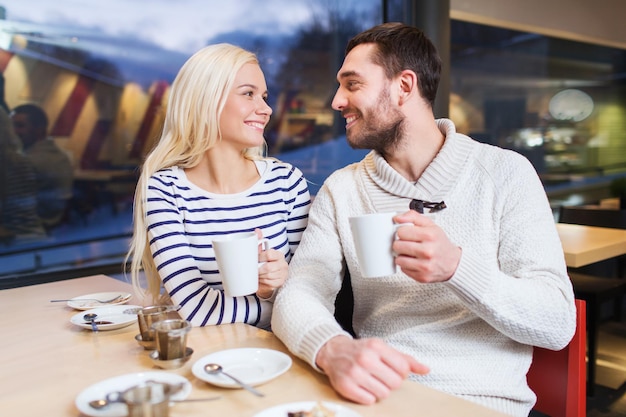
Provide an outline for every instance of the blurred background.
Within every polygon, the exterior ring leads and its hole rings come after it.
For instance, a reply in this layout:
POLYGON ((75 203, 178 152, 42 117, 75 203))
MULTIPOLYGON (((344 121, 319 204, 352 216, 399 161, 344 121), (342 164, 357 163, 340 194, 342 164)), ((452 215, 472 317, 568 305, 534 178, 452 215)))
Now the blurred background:
MULTIPOLYGON (((71 0, 0 0, 0 71, 4 78, 3 98, 8 113, 22 104, 36 104, 48 117, 47 136, 71 163, 71 191, 63 196, 63 212, 58 221, 30 234, 11 231, 9 220, 0 230, 0 283, 4 286, 87 275, 90 271, 120 273, 131 233, 133 192, 142 159, 159 137, 170 85, 185 59, 206 44, 229 42, 257 53, 265 73, 273 115, 265 134, 270 155, 291 162, 304 172, 314 195, 330 172, 363 157, 364 151, 352 151, 344 141, 344 121, 329 107, 337 86, 335 75, 342 62, 346 43, 354 34, 384 21, 403 21, 424 28, 441 50, 445 65, 444 78, 435 111, 437 117, 451 117, 459 131, 481 141, 525 154, 540 175, 553 207, 591 202, 611 195, 610 182, 626 175, 626 31, 619 21, 626 13, 626 3, 614 0, 588 5, 583 1, 552 0, 516 2, 496 2, 485 0, 419 1, 397 0, 281 0, 224 2, 216 0, 110 0, 102 3, 71 0)), ((8 169, 9 151, 3 150, 0 184, 2 207, 9 207, 16 183, 15 169, 8 169)))

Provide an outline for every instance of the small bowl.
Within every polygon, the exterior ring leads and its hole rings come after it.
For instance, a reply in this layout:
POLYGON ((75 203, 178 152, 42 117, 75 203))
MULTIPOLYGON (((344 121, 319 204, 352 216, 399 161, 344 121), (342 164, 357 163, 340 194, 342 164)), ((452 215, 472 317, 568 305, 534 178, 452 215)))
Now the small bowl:
POLYGON ((152 350, 156 349, 156 340, 148 340, 144 341, 141 334, 137 334, 134 339, 146 350, 152 350))
POLYGON ((163 360, 159 359, 159 354, 157 350, 150 352, 150 358, 155 365, 160 368, 165 369, 173 369, 178 368, 182 366, 189 360, 193 353, 193 348, 187 347, 185 351, 185 355, 181 358, 174 359, 170 360, 163 360))

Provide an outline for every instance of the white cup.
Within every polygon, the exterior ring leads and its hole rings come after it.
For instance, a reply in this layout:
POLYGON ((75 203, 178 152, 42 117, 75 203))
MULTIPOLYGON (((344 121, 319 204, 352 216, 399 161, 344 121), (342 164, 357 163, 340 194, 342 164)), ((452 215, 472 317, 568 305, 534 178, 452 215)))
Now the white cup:
POLYGON ((263 245, 263 250, 267 250, 269 246, 269 240, 265 238, 259 240, 255 232, 249 232, 241 234, 235 234, 214 239, 212 243, 222 282, 223 287, 226 295, 232 297, 248 295, 255 293, 258 289, 258 268, 263 264, 258 262, 258 246, 263 245))
POLYGON ((396 237, 397 228, 406 225, 412 225, 412 223, 406 223, 398 224, 394 223, 392 219, 397 213, 374 213, 349 218, 350 227, 352 232, 357 256, 361 270, 362 276, 370 278, 391 275, 397 273, 392 245, 396 237))

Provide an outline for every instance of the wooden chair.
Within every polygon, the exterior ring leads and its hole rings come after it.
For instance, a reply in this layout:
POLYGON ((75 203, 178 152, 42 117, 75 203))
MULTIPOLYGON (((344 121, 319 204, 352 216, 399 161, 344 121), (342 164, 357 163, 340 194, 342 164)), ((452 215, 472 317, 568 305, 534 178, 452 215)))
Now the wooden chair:
MULTIPOLYGON (((593 396, 595 392, 595 385, 597 346, 599 327, 603 319, 602 308, 605 303, 612 302, 614 307, 613 319, 620 320, 624 294, 626 294, 626 279, 595 275, 579 272, 584 271, 595 272, 591 269, 586 269, 569 268, 568 273, 571 280, 576 298, 586 301, 587 321, 588 354, 587 375, 588 379, 587 386, 587 394, 593 396)), ((569 207, 561 206, 558 222, 601 227, 610 227, 626 229, 626 210, 616 210, 588 209, 581 207, 569 207)))
POLYGON ((528 384, 537 396, 537 403, 533 409, 551 417, 584 417, 586 413, 586 396, 585 387, 586 375, 585 371, 586 333, 586 304, 584 300, 575 300, 577 310, 576 331, 574 336, 566 348, 559 351, 553 351, 541 348, 535 347, 533 353, 533 361, 527 375, 528 384))
POLYGON ((583 206, 561 206, 559 210, 559 223, 580 224, 592 226, 617 228, 622 229, 626 229, 626 210, 620 209, 587 208, 583 206))

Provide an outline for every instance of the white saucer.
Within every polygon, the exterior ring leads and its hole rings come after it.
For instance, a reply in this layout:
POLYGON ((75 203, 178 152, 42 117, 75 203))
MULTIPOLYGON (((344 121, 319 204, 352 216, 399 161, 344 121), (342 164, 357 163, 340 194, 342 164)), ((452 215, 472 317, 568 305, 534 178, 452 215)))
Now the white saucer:
POLYGON ((99 417, 125 417, 128 413, 127 406, 122 403, 113 403, 102 409, 95 409, 89 406, 89 401, 105 398, 108 393, 119 391, 123 391, 133 386, 138 385, 146 381, 150 380, 174 385, 183 383, 184 385, 182 390, 171 397, 174 400, 181 400, 188 397, 192 389, 191 383, 185 378, 176 374, 163 371, 150 371, 123 375, 104 380, 88 387, 81 392, 76 398, 75 402, 76 406, 81 413, 88 416, 99 417))
MULTIPOLYGON (((309 411, 314 408, 317 402, 313 401, 307 401, 305 402, 298 402, 283 404, 269 408, 254 415, 253 417, 283 417, 287 416, 288 412, 309 411)), ((361 417, 361 415, 355 411, 345 406, 339 404, 322 401, 323 406, 334 412, 336 417, 361 417)))
POLYGON ((67 304, 70 307, 79 310, 84 310, 102 307, 125 304, 132 298, 132 294, 125 292, 102 292, 98 293, 88 294, 72 298, 67 304), (119 301, 110 303, 100 303, 93 300, 108 300, 118 296, 122 297, 119 301))
POLYGON ((119 305, 97 308, 83 311, 72 316, 70 320, 71 323, 85 329, 91 330, 91 324, 84 319, 84 315, 92 313, 97 314, 96 322, 101 321, 112 322, 109 324, 97 324, 98 330, 106 331, 107 330, 113 330, 125 327, 137 322, 137 318, 136 314, 128 314, 123 312, 130 307, 140 307, 138 306, 131 306, 119 305))
POLYGON ((197 378, 217 386, 228 388, 242 388, 226 376, 218 374, 209 374, 204 371, 204 366, 209 363, 216 363, 221 365, 224 371, 252 386, 259 385, 280 376, 290 368, 292 364, 291 358, 287 355, 279 351, 269 349, 257 348, 241 348, 220 351, 204 356, 195 362, 192 368, 192 372, 197 378))

